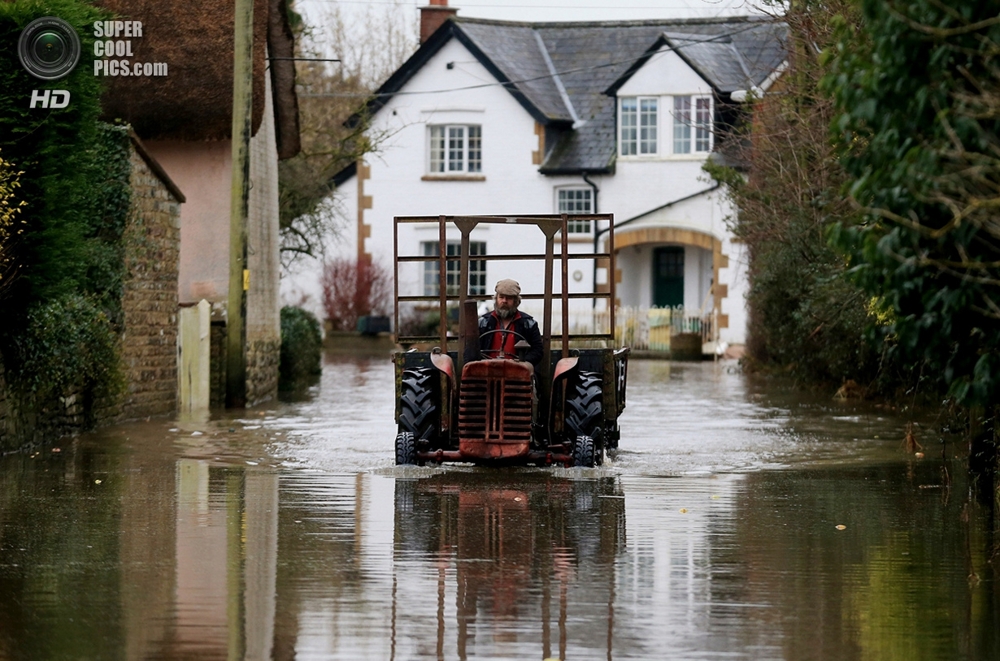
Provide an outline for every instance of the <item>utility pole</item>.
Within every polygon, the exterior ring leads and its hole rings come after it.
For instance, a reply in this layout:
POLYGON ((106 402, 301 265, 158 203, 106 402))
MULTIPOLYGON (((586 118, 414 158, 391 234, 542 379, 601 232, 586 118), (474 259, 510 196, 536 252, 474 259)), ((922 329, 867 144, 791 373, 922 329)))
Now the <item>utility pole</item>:
POLYGON ((227 312, 226 373, 226 407, 239 408, 246 406, 246 293, 249 287, 249 273, 247 269, 247 246, 246 229, 249 206, 249 184, 252 105, 253 0, 236 0, 234 28, 234 69, 232 130, 232 174, 230 236, 230 257, 227 312))

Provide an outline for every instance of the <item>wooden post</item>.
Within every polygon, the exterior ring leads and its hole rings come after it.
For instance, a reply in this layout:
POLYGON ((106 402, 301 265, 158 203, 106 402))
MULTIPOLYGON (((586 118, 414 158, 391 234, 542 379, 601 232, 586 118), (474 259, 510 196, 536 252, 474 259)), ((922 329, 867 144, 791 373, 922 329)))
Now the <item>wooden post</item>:
POLYGON ((253 0, 235 0, 234 69, 232 131, 232 177, 230 231, 230 258, 227 313, 226 372, 226 407, 239 408, 246 406, 246 326, 245 322, 246 298, 250 275, 247 269, 247 246, 246 229, 249 207, 249 186, 252 91, 253 19, 253 0))

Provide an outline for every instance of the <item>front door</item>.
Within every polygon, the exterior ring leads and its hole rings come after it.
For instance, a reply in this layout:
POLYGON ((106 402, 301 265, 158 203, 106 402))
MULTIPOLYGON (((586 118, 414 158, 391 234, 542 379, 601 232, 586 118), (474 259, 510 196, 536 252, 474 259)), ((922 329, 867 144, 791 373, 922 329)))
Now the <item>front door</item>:
POLYGON ((659 307, 672 307, 683 306, 684 300, 684 248, 677 246, 656 247, 653 252, 653 305, 659 307))

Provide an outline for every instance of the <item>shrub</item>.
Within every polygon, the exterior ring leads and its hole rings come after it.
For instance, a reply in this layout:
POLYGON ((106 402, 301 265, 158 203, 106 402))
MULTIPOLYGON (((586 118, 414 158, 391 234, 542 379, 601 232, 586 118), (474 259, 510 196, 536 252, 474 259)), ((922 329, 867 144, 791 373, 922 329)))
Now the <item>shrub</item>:
POLYGON ((323 301, 324 311, 334 330, 355 331, 359 318, 368 315, 387 315, 391 295, 392 281, 388 271, 380 265, 363 260, 358 261, 342 258, 325 263, 321 282, 323 290, 323 301))
POLYGON ((13 350, 19 375, 18 384, 24 392, 32 394, 41 402, 76 386, 81 386, 84 392, 96 398, 113 397, 124 391, 124 376, 120 368, 118 336, 108 315, 91 297, 75 294, 71 294, 34 306, 28 314, 24 330, 15 338, 13 350))
POLYGON ((293 389, 305 380, 320 374, 321 370, 322 336, 319 322, 313 314, 303 309, 291 306, 286 306, 281 309, 280 317, 281 327, 281 341, 279 375, 279 387, 284 390, 293 389))

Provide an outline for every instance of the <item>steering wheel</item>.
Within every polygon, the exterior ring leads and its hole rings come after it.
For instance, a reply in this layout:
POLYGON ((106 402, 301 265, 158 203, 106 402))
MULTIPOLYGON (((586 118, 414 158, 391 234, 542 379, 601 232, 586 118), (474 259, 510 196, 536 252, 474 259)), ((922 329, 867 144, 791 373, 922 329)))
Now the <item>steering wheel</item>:
MULTIPOLYGON (((481 349, 480 354, 482 359, 506 358, 519 359, 515 354, 509 354, 502 349, 481 349), (490 354, 501 354, 499 355, 488 355, 490 354)), ((525 337, 515 331, 507 329, 495 329, 480 333, 480 339, 493 334, 503 333, 512 335, 519 340, 527 342, 525 337)))

